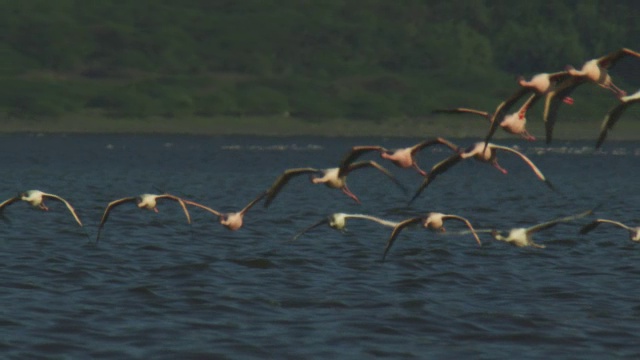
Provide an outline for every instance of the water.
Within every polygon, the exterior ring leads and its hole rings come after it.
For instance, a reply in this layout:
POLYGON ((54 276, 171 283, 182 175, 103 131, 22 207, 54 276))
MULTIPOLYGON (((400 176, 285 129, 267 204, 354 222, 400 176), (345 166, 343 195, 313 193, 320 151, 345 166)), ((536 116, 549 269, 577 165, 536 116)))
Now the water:
MULTIPOLYGON (((579 227, 594 217, 558 226, 535 235, 545 249, 517 248, 482 235, 483 246, 479 248, 461 224, 450 223, 444 235, 413 227, 404 231, 383 263, 380 258, 391 229, 364 220, 349 220, 346 234, 321 226, 290 242, 295 232, 334 212, 365 213, 397 221, 432 211, 460 214, 482 229, 527 226, 599 206, 596 216, 638 225, 640 146, 637 142, 606 142, 602 152, 592 151, 593 142, 524 143, 518 140, 500 142, 523 150, 559 189, 552 193, 517 157, 502 153, 499 160, 509 172, 508 176, 474 161, 462 162, 435 180, 410 208, 405 205, 409 197, 372 169, 351 174, 348 185, 363 201, 359 206, 340 192, 309 183, 306 177, 292 180, 267 210, 260 203, 247 214, 244 227, 235 233, 222 228, 209 213, 192 208, 193 224, 188 226, 178 205, 171 201, 160 202, 158 214, 125 204, 113 210, 98 244, 93 241, 106 203, 122 197, 165 191, 202 203, 220 211, 237 211, 267 187, 288 167, 333 167, 352 145, 380 144, 390 148, 409 146, 421 139, 208 137, 190 136, 54 135, 2 135, 0 196, 8 199, 21 190, 38 189, 65 197, 74 205, 86 227, 80 229, 62 204, 49 201, 50 212, 37 211, 21 201, 6 208, 0 231, 0 274, 1 278, 0 347, 4 358, 292 358, 533 358, 636 358, 640 355, 637 334, 640 329, 640 249, 622 229, 603 225, 586 236, 577 235, 579 227)), ((396 168, 379 159, 413 191, 422 180, 417 173, 396 168)), ((422 152, 418 157, 425 170, 448 154, 442 149, 422 152)), ((478 139, 451 139, 464 146, 478 139)))

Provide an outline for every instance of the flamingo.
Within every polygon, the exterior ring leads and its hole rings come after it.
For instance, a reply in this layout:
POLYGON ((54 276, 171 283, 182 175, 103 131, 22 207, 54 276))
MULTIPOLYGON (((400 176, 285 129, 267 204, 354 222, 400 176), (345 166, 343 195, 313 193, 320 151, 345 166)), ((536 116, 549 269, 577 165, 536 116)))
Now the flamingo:
POLYGON ((396 222, 385 220, 374 216, 362 214, 354 214, 338 213, 334 213, 318 222, 313 224, 297 233, 292 239, 292 241, 297 240, 300 236, 309 231, 321 225, 328 224, 331 228, 342 231, 346 231, 346 223, 347 219, 360 219, 369 220, 385 226, 391 227, 395 227, 399 222, 396 222))
MULTIPOLYGON (((478 115, 484 117, 491 122, 490 132, 486 139, 488 143, 488 139, 492 136, 498 125, 506 132, 511 134, 518 135, 524 139, 530 141, 534 141, 537 139, 526 130, 526 113, 531 106, 532 106, 537 95, 535 94, 530 96, 528 100, 522 105, 518 111, 503 117, 502 120, 497 120, 494 115, 487 112, 474 109, 465 108, 445 109, 439 109, 432 111, 435 113, 468 113, 478 115)), ((500 107, 495 111, 500 111, 500 107)))
POLYGON ((190 225, 191 221, 190 215, 183 200, 176 196, 164 193, 159 195, 155 194, 142 194, 136 197, 127 197, 112 201, 107 205, 98 228, 98 232, 96 237, 96 241, 99 241, 101 231, 108 218, 111 211, 116 207, 126 203, 136 203, 138 208, 150 210, 158 213, 157 202, 160 199, 169 199, 178 202, 182 208, 190 225))
POLYGON ((44 203, 44 199, 49 199, 57 201, 64 203, 80 227, 84 226, 83 225, 75 210, 68 201, 61 197, 53 194, 43 192, 39 190, 29 190, 24 192, 17 195, 17 196, 4 201, 5 202, 0 203, 0 213, 3 212, 5 207, 14 203, 18 201, 23 201, 27 202, 34 207, 38 208, 44 211, 48 211, 49 209, 44 203))
POLYGON ((581 70, 577 70, 568 64, 567 69, 567 73, 572 76, 547 94, 545 98, 545 107, 543 116, 545 125, 546 135, 546 142, 550 143, 552 139, 552 134, 560 104, 560 99, 564 99, 580 85, 587 82, 591 82, 611 91, 619 98, 626 96, 626 92, 615 85, 608 73, 609 69, 622 58, 628 56, 632 56, 636 58, 640 58, 640 54, 627 48, 623 48, 596 59, 592 59, 584 63, 581 70))
POLYGON ((268 207, 283 187, 294 177, 305 174, 310 174, 312 184, 324 184, 330 188, 339 189, 345 194, 360 204, 360 201, 356 195, 351 192, 347 186, 346 179, 347 175, 353 171, 358 169, 369 168, 374 168, 386 175, 398 186, 404 190, 406 190, 402 184, 386 169, 374 161, 360 161, 362 162, 347 163, 338 168, 318 169, 309 167, 305 168, 297 168, 285 170, 283 174, 277 178, 273 184, 268 190, 264 206, 268 207), (321 174, 321 176, 313 176, 317 174, 321 174))
POLYGON ((486 145, 482 142, 477 142, 462 153, 453 155, 443 160, 432 167, 428 176, 427 175, 409 203, 413 202, 430 183, 439 175, 443 173, 462 160, 473 158, 481 162, 488 163, 504 174, 507 174, 507 170, 501 167, 497 160, 497 152, 500 150, 510 152, 517 155, 533 170, 537 177, 553 190, 554 188, 551 183, 528 157, 516 150, 508 147, 489 143, 486 150, 483 150, 486 145))
MULTIPOLYGON (((570 78, 568 71, 551 73, 540 73, 535 75, 528 81, 522 76, 517 77, 517 81, 520 87, 517 91, 508 98, 499 104, 494 113, 490 118, 491 126, 485 140, 485 144, 489 142, 496 130, 498 125, 502 126, 503 122, 506 120, 507 114, 511 107, 525 95, 534 92, 531 96, 520 109, 518 113, 524 117, 525 112, 530 108, 542 97, 546 95, 556 88, 558 84, 570 78)), ((563 102, 571 105, 575 101, 569 96, 563 98, 563 102)), ((513 118, 513 114, 508 116, 513 118)))
POLYGON ((595 148, 597 149, 601 146, 605 139, 609 130, 613 129, 613 127, 620 117, 626 111, 627 107, 635 103, 640 102, 640 90, 635 93, 621 98, 620 99, 620 103, 615 106, 607 113, 601 126, 599 137, 596 144, 595 148))
POLYGON ((593 213, 593 210, 589 210, 582 213, 557 219, 542 223, 526 228, 514 228, 510 230, 506 236, 497 230, 492 230, 491 235, 497 240, 506 242, 519 247, 524 247, 529 246, 539 248, 545 248, 545 245, 538 244, 533 241, 533 234, 539 231, 548 229, 555 226, 560 223, 573 221, 589 215, 593 213))
POLYGON ((640 227, 631 227, 624 224, 620 222, 611 220, 603 219, 597 219, 581 228, 580 233, 584 235, 593 230, 599 225, 603 223, 608 223, 622 228, 628 231, 630 240, 635 241, 640 241, 640 227))
POLYGON ((395 165, 401 168, 413 168, 424 177, 428 174, 419 167, 415 157, 418 152, 428 147, 435 145, 444 145, 457 152, 460 147, 443 138, 439 137, 438 138, 426 140, 409 147, 392 150, 387 149, 381 146, 354 146, 344 161, 351 162, 355 160, 360 156, 371 151, 379 151, 381 158, 389 160, 395 165))
POLYGON ((629 56, 640 58, 640 53, 634 51, 627 48, 622 48, 618 50, 599 58, 589 60, 583 64, 581 70, 576 69, 570 65, 566 67, 568 74, 574 77, 581 77, 602 87, 611 91, 619 98, 626 96, 626 92, 615 85, 608 73, 608 69, 615 65, 615 63, 624 57, 629 56))
POLYGON ((187 205, 195 206, 211 213, 218 217, 220 224, 231 231, 235 231, 239 229, 243 226, 243 219, 247 211, 252 208, 255 204, 264 198, 267 194, 267 192, 263 192, 249 203, 244 208, 237 212, 222 213, 215 210, 204 205, 188 200, 184 200, 184 203, 187 205))
POLYGON ((475 230, 469 221, 465 218, 457 215, 445 214, 437 212, 429 212, 426 216, 410 218, 398 223, 394 228, 389 239, 388 239, 382 258, 384 260, 388 252, 402 230, 408 226, 414 224, 421 223, 424 228, 436 231, 445 232, 444 221, 448 219, 451 219, 463 222, 468 227, 475 238, 476 242, 481 246, 481 242, 475 230))

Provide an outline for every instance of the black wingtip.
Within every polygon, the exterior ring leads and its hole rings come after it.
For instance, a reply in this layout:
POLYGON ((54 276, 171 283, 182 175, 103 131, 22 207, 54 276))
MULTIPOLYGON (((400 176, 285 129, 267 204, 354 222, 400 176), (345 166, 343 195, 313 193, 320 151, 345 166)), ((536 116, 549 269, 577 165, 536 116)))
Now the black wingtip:
POLYGON ((547 186, 553 191, 557 191, 557 190, 553 184, 548 180, 546 180, 544 181, 547 186))

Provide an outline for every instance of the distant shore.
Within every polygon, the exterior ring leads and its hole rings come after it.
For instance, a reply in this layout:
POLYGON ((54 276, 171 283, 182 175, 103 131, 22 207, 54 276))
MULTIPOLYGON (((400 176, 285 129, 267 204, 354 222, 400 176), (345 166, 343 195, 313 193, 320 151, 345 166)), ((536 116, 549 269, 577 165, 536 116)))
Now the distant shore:
MULTIPOLYGON (((3 119, 0 123, 0 133, 32 132, 43 133, 96 133, 151 134, 235 135, 352 137, 359 136, 392 137, 432 137, 437 136, 455 138, 483 138, 488 130, 488 122, 472 116, 442 116, 419 119, 400 119, 382 122, 358 120, 325 120, 316 122, 299 120, 287 117, 271 117, 267 118, 253 117, 215 118, 194 117, 169 119, 165 118, 131 119, 118 119, 92 116, 86 117, 79 116, 65 118, 42 120, 29 120, 3 119)), ((554 140, 575 140, 596 139, 599 133, 602 119, 596 120, 572 121, 558 120, 554 130, 554 140)), ((628 121, 621 120, 608 135, 608 140, 640 140, 640 123, 633 118, 628 121)), ((544 139, 544 127, 541 119, 528 119, 527 127, 531 133, 540 139, 544 139)), ((497 130, 495 139, 514 138, 514 136, 497 130)))

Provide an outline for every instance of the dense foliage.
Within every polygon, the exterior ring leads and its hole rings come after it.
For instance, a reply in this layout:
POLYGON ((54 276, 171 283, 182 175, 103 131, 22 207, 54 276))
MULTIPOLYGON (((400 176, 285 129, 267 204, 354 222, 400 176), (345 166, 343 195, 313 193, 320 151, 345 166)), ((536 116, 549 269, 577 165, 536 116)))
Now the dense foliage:
MULTIPOLYGON (((0 112, 6 118, 45 118, 89 111, 120 117, 251 115, 288 115, 316 121, 326 118, 374 119, 426 116, 435 107, 463 106, 491 110, 516 87, 514 76, 562 70, 566 64, 581 65, 583 61, 625 47, 640 50, 640 1, 571 0, 514 2, 510 0, 362 0, 99 0, 3 0, 0 15, 0 112)), ((623 88, 633 92, 640 85, 640 61, 622 61, 610 72, 623 88)), ((576 115, 597 106, 600 114, 614 99, 598 87, 585 87, 579 92, 585 106, 573 107, 576 115)))

